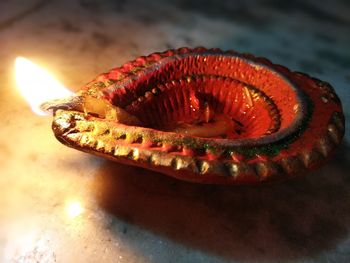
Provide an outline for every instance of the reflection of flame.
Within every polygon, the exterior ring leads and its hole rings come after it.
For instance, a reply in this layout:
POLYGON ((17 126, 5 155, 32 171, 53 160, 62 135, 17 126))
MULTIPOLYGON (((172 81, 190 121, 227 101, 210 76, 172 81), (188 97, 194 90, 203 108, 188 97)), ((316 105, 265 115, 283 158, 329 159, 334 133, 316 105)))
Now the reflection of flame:
POLYGON ((45 115, 47 114, 40 109, 40 105, 45 102, 50 100, 64 98, 72 95, 73 93, 67 89, 60 83, 47 71, 41 68, 27 59, 22 57, 17 57, 15 61, 15 69, 16 79, 17 85, 21 93, 29 103, 33 111, 39 115, 45 115))
POLYGON ((75 200, 71 200, 73 201, 69 201, 66 205, 66 212, 68 217, 72 219, 80 215, 84 212, 84 209, 80 202, 75 200))

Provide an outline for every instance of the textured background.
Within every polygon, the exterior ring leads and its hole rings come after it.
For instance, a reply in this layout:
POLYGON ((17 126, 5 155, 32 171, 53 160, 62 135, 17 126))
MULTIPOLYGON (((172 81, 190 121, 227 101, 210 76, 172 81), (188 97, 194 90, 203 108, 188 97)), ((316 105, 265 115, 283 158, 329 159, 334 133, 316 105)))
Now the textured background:
POLYGON ((227 187, 189 184, 137 168, 124 166, 66 148, 55 140, 50 130, 50 118, 41 118, 34 115, 14 88, 13 63, 16 56, 22 55, 46 67, 57 76, 60 81, 75 91, 100 73, 141 55, 170 48, 204 46, 235 50, 268 57, 273 61, 330 82, 335 88, 342 100, 346 118, 350 120, 350 5, 347 0, 329 1, 284 1, 271 0, 259 1, 211 1, 181 0, 177 1, 47 0, 0 0, 0 7, 0 191, 0 261, 19 262, 259 262, 350 262, 350 152, 348 143, 350 134, 347 130, 345 141, 329 164, 304 178, 299 178, 283 183, 258 187, 227 187), (85 211, 75 219, 67 216, 66 209, 72 201, 80 202, 85 211))

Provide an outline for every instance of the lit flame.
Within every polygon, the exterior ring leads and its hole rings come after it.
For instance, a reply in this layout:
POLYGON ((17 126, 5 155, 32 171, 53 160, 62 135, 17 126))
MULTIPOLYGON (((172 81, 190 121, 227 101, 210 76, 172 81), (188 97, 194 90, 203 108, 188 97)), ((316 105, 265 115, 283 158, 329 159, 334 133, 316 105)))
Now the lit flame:
POLYGON ((67 202, 66 206, 66 210, 65 208, 68 217, 72 219, 75 218, 80 215, 84 212, 84 209, 82 205, 79 201, 73 200, 68 202, 67 202))
POLYGON ((45 112, 40 109, 40 105, 45 102, 55 99, 59 99, 71 96, 73 93, 66 88, 52 76, 49 72, 35 64, 29 60, 23 57, 17 57, 15 61, 15 73, 17 85, 19 90, 24 97, 28 102, 35 113, 39 115, 47 115, 47 112, 45 112))

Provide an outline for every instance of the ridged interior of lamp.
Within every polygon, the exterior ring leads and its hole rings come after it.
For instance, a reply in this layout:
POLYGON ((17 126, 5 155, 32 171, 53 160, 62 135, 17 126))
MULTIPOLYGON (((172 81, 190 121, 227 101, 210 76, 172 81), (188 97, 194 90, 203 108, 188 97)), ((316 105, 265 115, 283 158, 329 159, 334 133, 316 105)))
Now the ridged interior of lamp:
POLYGON ((258 90, 243 84, 233 79, 211 76, 202 76, 198 77, 189 77, 159 85, 151 90, 127 107, 128 111, 136 116, 148 127, 164 130, 170 130, 179 124, 186 123, 197 125, 205 125, 206 121, 202 120, 207 106, 212 111, 212 115, 208 122, 215 122, 215 117, 223 114, 229 117, 233 128, 231 132, 227 134, 227 138, 237 138, 256 137, 275 132, 280 128, 280 117, 279 112, 275 104, 265 95, 258 90))
POLYGON ((257 138, 278 132, 292 123, 296 117, 297 109, 297 99, 295 93, 290 84, 286 79, 275 72, 264 66, 257 65, 241 58, 229 56, 193 55, 164 62, 160 61, 155 70, 150 69, 142 73, 124 87, 114 92, 112 101, 114 105, 121 106, 130 113, 138 117, 145 127, 166 131, 171 130, 178 125, 186 124, 202 126, 215 121, 216 117, 225 115, 226 121, 232 122, 232 129, 221 138, 257 138), (203 122, 203 116, 209 108, 212 117, 203 122))

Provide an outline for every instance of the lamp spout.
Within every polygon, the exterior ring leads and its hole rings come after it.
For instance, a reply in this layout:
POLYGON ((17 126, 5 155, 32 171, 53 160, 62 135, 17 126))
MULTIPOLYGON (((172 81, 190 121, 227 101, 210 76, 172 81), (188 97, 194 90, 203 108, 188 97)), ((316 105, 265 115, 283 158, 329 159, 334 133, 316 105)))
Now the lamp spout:
POLYGON ((74 95, 76 96, 65 97, 67 98, 56 99, 45 102, 44 103, 40 105, 40 109, 46 112, 51 112, 55 113, 58 109, 78 111, 82 112, 83 110, 84 112, 84 104, 85 98, 81 96, 78 96, 74 95))

